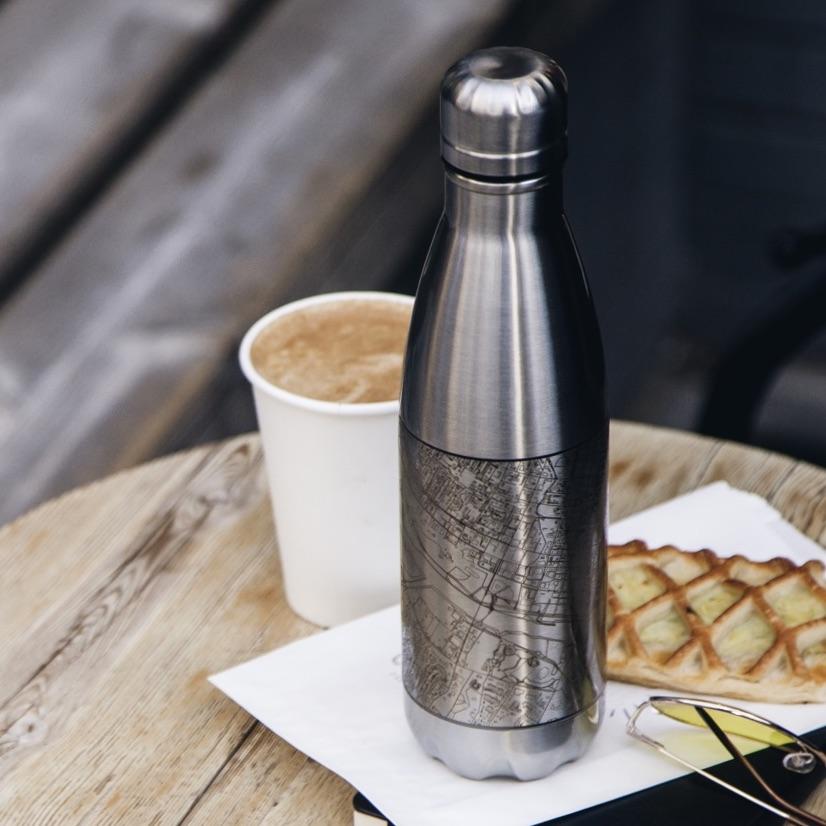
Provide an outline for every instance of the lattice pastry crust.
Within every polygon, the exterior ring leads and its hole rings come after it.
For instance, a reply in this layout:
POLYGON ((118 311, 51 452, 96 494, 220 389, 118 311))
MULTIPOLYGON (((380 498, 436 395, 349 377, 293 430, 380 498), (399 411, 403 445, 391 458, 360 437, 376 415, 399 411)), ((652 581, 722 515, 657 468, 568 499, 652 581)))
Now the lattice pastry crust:
POLYGON ((608 548, 607 670, 609 678, 665 688, 771 702, 826 702, 826 577, 823 564, 814 560, 799 566, 784 557, 756 563, 741 556, 722 558, 709 550, 688 552, 669 545, 652 550, 638 540, 608 548))

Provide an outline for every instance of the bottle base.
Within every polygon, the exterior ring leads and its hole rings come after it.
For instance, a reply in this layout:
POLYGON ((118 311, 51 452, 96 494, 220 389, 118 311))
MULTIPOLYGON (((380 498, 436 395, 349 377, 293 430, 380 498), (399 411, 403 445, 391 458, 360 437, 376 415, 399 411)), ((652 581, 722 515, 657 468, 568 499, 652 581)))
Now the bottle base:
POLYGON ((405 711, 408 722, 421 747, 430 755, 441 761, 456 773, 470 779, 484 779, 490 777, 509 777, 525 781, 546 777, 562 764, 575 760, 585 752, 596 732, 603 714, 604 700, 601 696, 593 705, 569 717, 547 723, 527 727, 504 729, 477 728, 453 722, 429 713, 404 693, 405 711))

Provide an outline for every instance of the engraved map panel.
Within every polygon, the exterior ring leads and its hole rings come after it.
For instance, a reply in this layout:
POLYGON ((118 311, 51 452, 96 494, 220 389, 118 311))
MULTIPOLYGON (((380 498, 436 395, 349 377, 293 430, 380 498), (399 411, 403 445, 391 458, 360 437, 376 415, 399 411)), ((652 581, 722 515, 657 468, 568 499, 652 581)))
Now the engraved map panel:
POLYGON ((604 604, 604 542, 606 438, 603 434, 580 447, 549 457, 514 462, 476 460, 445 453, 420 442, 401 428, 403 672, 406 690, 423 708, 445 718, 470 725, 496 727, 535 725, 572 714, 591 704, 602 690, 601 639, 604 604))

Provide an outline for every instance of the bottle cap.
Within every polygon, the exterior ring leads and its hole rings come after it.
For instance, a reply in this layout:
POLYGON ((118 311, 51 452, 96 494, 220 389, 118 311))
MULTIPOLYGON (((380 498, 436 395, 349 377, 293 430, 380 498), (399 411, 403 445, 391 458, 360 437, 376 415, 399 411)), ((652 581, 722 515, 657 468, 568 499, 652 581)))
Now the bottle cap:
POLYGON ((497 47, 473 52, 456 63, 448 70, 442 82, 440 106, 442 156, 446 163, 464 173, 490 177, 517 177, 541 174, 565 160, 567 139, 567 79, 561 67, 545 55, 527 48, 497 47))

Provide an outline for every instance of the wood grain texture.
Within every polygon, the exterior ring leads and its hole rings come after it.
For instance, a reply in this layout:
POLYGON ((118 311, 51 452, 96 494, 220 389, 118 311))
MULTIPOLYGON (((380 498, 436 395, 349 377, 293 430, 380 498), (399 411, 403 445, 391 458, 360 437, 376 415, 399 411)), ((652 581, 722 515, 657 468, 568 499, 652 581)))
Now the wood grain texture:
MULTIPOLYGON (((291 613, 284 600, 257 439, 247 435, 229 442, 166 458, 69 493, 0 530, 3 594, 0 604, 0 821, 4 824, 148 823, 349 824, 351 787, 258 724, 206 682, 207 675, 317 630, 291 613)), ((611 513, 614 520, 719 478, 763 496, 811 538, 826 544, 826 471, 774 454, 677 432, 619 422, 611 430, 611 513)))
MULTIPOLYGON (((21 681, 5 686, 0 715, 0 770, 6 775, 0 793, 0 821, 27 823, 72 822, 88 816, 94 822, 178 822, 200 796, 204 775, 214 776, 249 735, 253 721, 219 697, 205 681, 206 675, 237 660, 239 644, 251 654, 309 632, 313 628, 292 615, 277 597, 279 582, 269 511, 263 494, 257 444, 246 439, 184 459, 191 472, 177 475, 177 459, 149 469, 159 490, 147 492, 156 504, 129 533, 119 531, 123 504, 135 506, 130 474, 111 480, 114 490, 89 489, 98 506, 98 531, 81 542, 113 550, 108 565, 85 571, 96 580, 81 598, 70 584, 57 606, 62 622, 51 621, 52 635, 38 638, 40 664, 21 681), (25 791, 12 779, 23 774, 35 784, 25 791), (230 632, 233 626, 249 629, 243 641, 230 632), (57 766, 67 771, 59 785, 53 781, 57 766)), ((19 550, 18 537, 26 535, 29 520, 49 519, 49 507, 6 529, 2 538, 19 550)), ((80 506, 75 493, 55 505, 70 510, 80 506)), ((72 545, 67 558, 83 566, 82 555, 72 545)), ((66 524, 56 521, 58 537, 67 542, 66 524)), ((31 575, 20 585, 25 595, 31 575)))
MULTIPOLYGON (((0 315, 0 484, 0 520, 8 519, 45 497, 145 458, 195 401, 252 320, 285 298, 342 285, 335 270, 342 248, 363 236, 383 244, 369 271, 361 273, 360 287, 378 284, 410 238, 420 227, 402 216, 416 214, 419 189, 395 185, 384 192, 384 208, 364 198, 380 182, 418 117, 435 99, 441 73, 457 56, 475 45, 504 14, 513 0, 385 0, 379 6, 372 0, 282 0, 273 7, 237 53, 95 208, 84 223, 0 315), (336 257, 317 255, 320 247, 339 251, 336 257)), ((428 151, 437 165, 435 131, 428 151)))
POLYGON ((28 243, 39 235, 42 225, 95 171, 148 111, 187 60, 214 34, 221 30, 239 4, 239 0, 97 0, 7 0, 0 9, 0 160, 0 275, 28 243))

